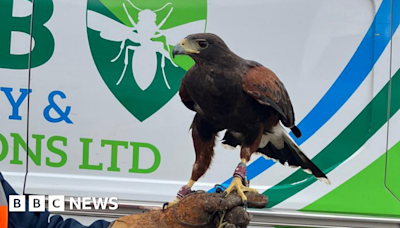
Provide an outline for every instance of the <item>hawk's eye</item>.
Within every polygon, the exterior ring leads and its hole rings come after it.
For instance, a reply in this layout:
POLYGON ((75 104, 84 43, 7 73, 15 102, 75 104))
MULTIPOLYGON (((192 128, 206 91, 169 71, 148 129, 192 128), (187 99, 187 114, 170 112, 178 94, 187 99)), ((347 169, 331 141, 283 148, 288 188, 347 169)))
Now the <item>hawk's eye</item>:
POLYGON ((204 49, 208 47, 208 42, 204 40, 201 40, 197 41, 197 42, 200 48, 204 49))

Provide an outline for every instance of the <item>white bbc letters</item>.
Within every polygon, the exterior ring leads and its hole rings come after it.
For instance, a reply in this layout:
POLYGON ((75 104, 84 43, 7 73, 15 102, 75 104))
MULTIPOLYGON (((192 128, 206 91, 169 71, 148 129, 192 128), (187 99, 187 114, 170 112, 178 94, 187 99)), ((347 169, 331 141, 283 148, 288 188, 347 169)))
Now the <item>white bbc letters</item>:
MULTIPOLYGON (((69 204, 70 210, 75 206, 77 210, 104 210, 106 209, 115 210, 119 207, 118 203, 118 199, 115 197, 95 198, 97 197, 70 197, 69 204)), ((28 211, 33 212, 44 212, 46 209, 46 195, 30 195, 28 198, 28 211)), ((26 195, 9 195, 9 212, 26 212, 26 195)), ((52 212, 65 211, 65 197, 62 195, 49 195, 48 200, 47 207, 48 211, 52 212)))
POLYGON ((28 199, 29 203, 29 211, 36 212, 44 212, 45 210, 45 196, 43 195, 30 195, 28 199))
POLYGON ((55 211, 64 211, 65 207, 65 199, 63 195, 50 195, 48 198, 48 209, 50 212, 55 211))
POLYGON ((25 195, 10 195, 9 198, 9 211, 12 212, 23 212, 25 211, 25 207, 26 203, 25 195))

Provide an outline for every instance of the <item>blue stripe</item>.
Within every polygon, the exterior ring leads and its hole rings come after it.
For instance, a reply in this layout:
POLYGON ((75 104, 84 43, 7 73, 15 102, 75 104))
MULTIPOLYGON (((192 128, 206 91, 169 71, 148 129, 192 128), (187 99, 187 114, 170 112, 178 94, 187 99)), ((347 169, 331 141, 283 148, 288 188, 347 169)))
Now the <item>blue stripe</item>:
MULTIPOLYGON (((383 0, 373 22, 355 53, 338 78, 322 98, 317 104, 298 125, 302 132, 303 136, 299 139, 295 138, 293 134, 290 134, 295 141, 300 145, 310 138, 314 134, 338 111, 357 89, 368 75, 388 44, 391 38, 391 28, 390 24, 391 18, 391 0, 383 0)), ((276 163, 261 157, 248 166, 247 171, 247 175, 249 180, 254 178, 276 163)), ((399 14, 395 13, 393 16, 393 35, 398 27, 400 20, 399 14)), ((393 0, 393 12, 399 12, 395 10, 400 10, 400 0, 393 0)), ((231 182, 232 178, 230 178, 221 185, 226 186, 231 182)), ((208 191, 211 192, 215 191, 215 188, 208 191)))

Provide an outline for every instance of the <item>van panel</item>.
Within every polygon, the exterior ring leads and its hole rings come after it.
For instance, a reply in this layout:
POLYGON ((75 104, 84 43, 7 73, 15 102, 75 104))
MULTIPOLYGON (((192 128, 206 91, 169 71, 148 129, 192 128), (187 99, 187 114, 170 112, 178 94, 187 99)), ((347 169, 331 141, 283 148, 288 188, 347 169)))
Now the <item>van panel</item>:
MULTIPOLYGON (((8 181, 12 183, 17 192, 22 193, 23 184, 26 171, 26 158, 27 118, 29 73, 28 69, 29 63, 29 55, 31 47, 30 36, 30 32, 32 8, 32 2, 24 0, 2 0, 0 4, 0 102, 0 169, 8 181)), ((39 51, 40 47, 32 45, 32 50, 39 51)))
MULTIPOLYGON (((400 148, 388 150, 387 156, 386 177, 386 185, 391 194, 395 197, 400 201, 400 185, 399 181, 400 169, 400 148)), ((400 35, 397 31, 392 39, 392 63, 391 68, 392 74, 400 75, 400 35)), ((400 125, 400 121, 392 121, 392 119, 389 123, 389 144, 399 141, 400 134, 398 129, 400 125)), ((391 99, 394 100, 400 95, 397 90, 392 90, 391 99)), ((394 11, 393 20, 396 21, 400 19, 400 11, 394 11)), ((392 101, 390 109, 391 112, 395 112, 396 110, 392 101)), ((399 2, 395 2, 399 8, 399 2)))
MULTIPOLYGON (((352 212, 352 207, 335 207, 337 200, 329 200, 310 209, 306 207, 319 201, 366 168, 386 152, 386 132, 388 89, 390 62, 387 31, 390 27, 390 1, 343 0, 333 1, 228 1, 214 0, 189 2, 185 1, 131 1, 89 0, 87 4, 81 1, 36 0, 39 22, 35 17, 33 34, 46 39, 47 49, 32 54, 32 61, 44 63, 33 68, 31 74, 31 88, 35 91, 31 97, 29 130, 30 134, 30 148, 34 148, 35 156, 30 157, 26 192, 34 194, 59 194, 73 196, 117 197, 121 200, 159 202, 172 201, 178 189, 189 180, 193 163, 195 159, 189 129, 194 113, 184 108, 177 93, 181 78, 194 62, 186 57, 172 58, 169 52, 173 46, 188 34, 207 31, 220 35, 234 52, 245 58, 255 60, 276 72, 288 90, 295 109, 297 121, 305 136, 297 141, 305 152, 331 179, 332 185, 326 185, 300 170, 289 168, 253 155, 248 171, 252 186, 270 197, 270 207, 297 210, 352 212)), ((218 182, 226 185, 240 159, 238 149, 232 151, 223 149, 218 141, 212 167, 193 188, 208 191, 218 182)), ((356 184, 345 196, 350 197, 362 187, 356 184)))

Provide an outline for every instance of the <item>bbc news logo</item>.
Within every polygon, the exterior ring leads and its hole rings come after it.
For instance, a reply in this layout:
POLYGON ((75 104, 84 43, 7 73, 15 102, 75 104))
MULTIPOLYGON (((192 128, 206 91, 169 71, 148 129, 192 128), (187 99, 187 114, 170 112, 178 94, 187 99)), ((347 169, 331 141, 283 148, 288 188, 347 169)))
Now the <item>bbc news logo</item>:
MULTIPOLYGON (((28 211, 33 212, 42 212, 46 209, 51 212, 65 211, 66 206, 71 210, 106 210, 104 209, 114 210, 118 209, 117 197, 107 197, 103 198, 89 197, 69 197, 69 200, 65 200, 66 197, 62 195, 49 195, 48 200, 47 209, 46 206, 46 202, 45 195, 30 195, 28 198, 28 211)), ((25 195, 9 195, 9 212, 26 212, 26 199, 25 195)))

